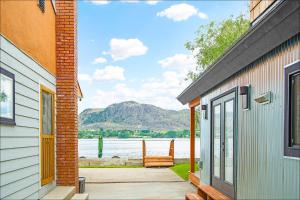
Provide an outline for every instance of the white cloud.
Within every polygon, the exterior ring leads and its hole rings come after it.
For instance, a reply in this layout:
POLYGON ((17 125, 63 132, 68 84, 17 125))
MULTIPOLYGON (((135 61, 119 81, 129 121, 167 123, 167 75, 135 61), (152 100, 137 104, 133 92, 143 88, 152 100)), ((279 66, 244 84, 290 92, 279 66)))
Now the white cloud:
POLYGON ((107 90, 98 90, 95 96, 93 97, 92 102, 95 102, 93 106, 96 107, 105 107, 112 103, 117 103, 125 101, 136 101, 140 103, 144 103, 151 104, 167 109, 174 109, 176 110, 184 108, 176 99, 176 96, 187 86, 188 82, 182 81, 182 75, 174 71, 166 71, 163 75, 163 77, 159 79, 156 78, 148 79, 143 82, 136 87, 130 87, 125 84, 120 84, 116 85, 113 89, 107 90))
MULTIPOLYGON (((151 5, 155 5, 161 0, 140 0, 142 1, 138 0, 122 0, 119 2, 126 3, 137 3, 145 1, 146 4, 151 5)), ((112 1, 108 0, 86 0, 96 5, 105 5, 110 3, 112 1)))
POLYGON ((121 81, 125 80, 124 74, 124 70, 123 68, 118 66, 113 66, 109 65, 102 69, 96 69, 94 73, 92 75, 86 74, 78 74, 78 79, 81 81, 87 81, 90 83, 92 83, 92 81, 96 81, 111 80, 116 80, 121 81))
POLYGON ((174 70, 183 76, 186 76, 188 72, 192 70, 193 71, 195 70, 197 65, 197 61, 193 55, 179 54, 174 54, 176 55, 165 58, 157 62, 164 68, 166 68, 174 70))
POLYGON ((96 57, 92 63, 93 64, 100 64, 105 63, 108 61, 106 59, 102 57, 98 57, 97 59, 96 57))
POLYGON ((125 80, 124 73, 124 69, 118 66, 107 66, 103 69, 98 69, 94 72, 93 76, 93 80, 125 80))
POLYGON ((120 2, 127 3, 139 3, 139 0, 123 0, 120 2))
POLYGON ((151 5, 155 5, 160 2, 158 1, 160 0, 147 0, 146 3, 147 4, 151 5))
MULTIPOLYGON (((181 54, 177 54, 158 61, 162 68, 166 69, 166 70, 161 77, 150 77, 140 81, 141 82, 135 81, 134 83, 130 82, 130 81, 115 85, 112 89, 106 90, 103 89, 97 90, 96 94, 92 98, 91 102, 93 102, 95 107, 104 107, 108 106, 113 103, 117 103, 125 101, 136 101, 140 103, 144 103, 151 104, 167 109, 173 109, 178 110, 186 107, 181 105, 175 98, 191 83, 184 80, 189 70, 193 70, 196 66, 196 60, 193 55, 181 54)), ((103 80, 107 80, 103 74, 111 74, 113 70, 108 70, 111 73, 104 73, 105 70, 100 71, 102 72, 96 71, 91 77, 95 80, 99 77, 103 80)), ((122 78, 117 78, 113 78, 121 80, 122 78)), ((108 78, 111 79, 112 77, 108 78)))
POLYGON ((81 81, 89 81, 87 82, 92 83, 92 79, 93 81, 92 77, 88 74, 80 74, 79 72, 78 77, 78 79, 81 81))
POLYGON ((90 2, 96 5, 105 5, 110 3, 110 1, 106 0, 89 0, 90 2))
POLYGON ((202 19, 208 19, 208 15, 204 13, 199 11, 198 13, 198 17, 202 19))
POLYGON ((146 54, 147 50, 148 52, 148 47, 143 44, 139 39, 122 39, 113 38, 110 42, 110 49, 108 52, 104 52, 104 54, 110 54, 114 61, 115 60, 121 60, 134 56, 138 56, 146 54))
POLYGON ((162 17, 166 17, 173 20, 177 22, 186 20, 193 16, 197 15, 201 18, 203 19, 207 19, 209 17, 204 13, 200 12, 199 13, 197 8, 189 4, 183 3, 179 4, 177 4, 173 5, 166 9, 162 11, 157 13, 157 16, 162 17))

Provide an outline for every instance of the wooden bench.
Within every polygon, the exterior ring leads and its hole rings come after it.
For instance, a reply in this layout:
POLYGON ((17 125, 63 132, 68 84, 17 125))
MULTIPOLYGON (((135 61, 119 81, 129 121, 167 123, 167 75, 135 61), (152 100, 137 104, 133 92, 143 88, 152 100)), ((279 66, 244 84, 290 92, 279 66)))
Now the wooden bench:
POLYGON ((197 194, 195 191, 194 193, 192 192, 186 193, 185 198, 187 200, 223 200, 230 200, 230 198, 220 192, 211 186, 209 185, 204 184, 200 182, 199 186, 198 184, 197 187, 197 194))
POLYGON ((146 145, 145 140, 142 141, 143 151, 143 166, 146 167, 169 167, 174 165, 174 140, 171 140, 170 144, 169 155, 167 156, 147 156, 146 153, 146 145))

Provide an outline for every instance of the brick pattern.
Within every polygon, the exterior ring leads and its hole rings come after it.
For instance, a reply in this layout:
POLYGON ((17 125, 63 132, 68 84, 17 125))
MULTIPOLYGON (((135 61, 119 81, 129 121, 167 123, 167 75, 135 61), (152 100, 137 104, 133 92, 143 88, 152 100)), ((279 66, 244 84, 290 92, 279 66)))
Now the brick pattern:
POLYGON ((56 0, 56 51, 57 57, 56 61, 57 73, 57 121, 56 156, 56 162, 57 172, 56 176, 57 180, 57 185, 76 186, 78 192, 78 117, 77 76, 77 15, 76 0, 56 0))

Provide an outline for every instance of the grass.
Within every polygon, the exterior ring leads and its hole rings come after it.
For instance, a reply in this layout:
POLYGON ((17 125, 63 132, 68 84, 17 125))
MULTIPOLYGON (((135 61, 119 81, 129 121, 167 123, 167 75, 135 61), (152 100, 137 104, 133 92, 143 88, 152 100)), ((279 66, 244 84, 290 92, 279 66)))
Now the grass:
POLYGON ((143 166, 126 166, 122 165, 118 166, 119 165, 115 166, 83 166, 79 168, 143 168, 143 166))
MULTIPOLYGON (((170 168, 173 171, 179 176, 186 181, 188 180, 189 172, 190 168, 190 164, 188 163, 184 163, 186 164, 178 164, 170 168)), ((195 167, 195 171, 198 171, 199 169, 199 167, 196 163, 195 167)))

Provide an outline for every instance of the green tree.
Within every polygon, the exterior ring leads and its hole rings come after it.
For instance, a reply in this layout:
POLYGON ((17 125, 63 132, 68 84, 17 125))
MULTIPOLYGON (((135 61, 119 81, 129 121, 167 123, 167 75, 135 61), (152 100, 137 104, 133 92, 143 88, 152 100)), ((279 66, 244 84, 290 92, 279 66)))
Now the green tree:
POLYGON ((100 134, 98 137, 98 158, 102 158, 102 157, 103 153, 102 155, 103 149, 103 138, 100 134))
POLYGON ((235 18, 232 16, 228 19, 224 20, 220 23, 212 22, 206 25, 202 25, 196 33, 197 35, 193 42, 188 42, 184 45, 188 50, 192 51, 195 56, 197 60, 197 66, 196 71, 190 71, 185 79, 190 80, 195 80, 207 67, 211 65, 229 48, 249 29, 250 25, 250 20, 243 15, 241 15, 235 18))

